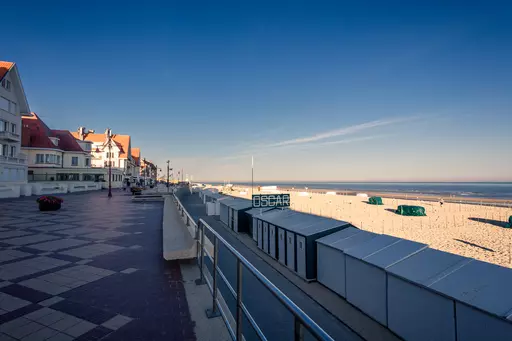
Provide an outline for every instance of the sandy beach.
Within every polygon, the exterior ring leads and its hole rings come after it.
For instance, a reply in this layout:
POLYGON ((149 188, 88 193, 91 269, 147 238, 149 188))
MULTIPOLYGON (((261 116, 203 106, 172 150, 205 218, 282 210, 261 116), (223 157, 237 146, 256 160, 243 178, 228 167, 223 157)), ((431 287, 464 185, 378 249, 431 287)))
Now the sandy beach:
MULTIPOLYGON (((416 199, 411 201, 400 198, 383 198, 384 205, 380 206, 369 205, 366 198, 359 197, 355 195, 332 195, 321 193, 303 193, 291 191, 291 208, 295 210, 346 221, 361 229, 377 233, 386 234, 428 244, 433 248, 512 268, 512 229, 505 228, 508 218, 512 213, 512 208, 492 206, 490 202, 481 204, 470 204, 462 202, 446 202, 442 205, 437 201, 416 199), (425 207, 427 216, 423 217, 406 217, 396 214, 394 211, 398 205, 419 205, 425 207)), ((228 194, 249 199, 250 195, 250 190, 243 194, 239 193, 244 190, 239 189, 228 194)))

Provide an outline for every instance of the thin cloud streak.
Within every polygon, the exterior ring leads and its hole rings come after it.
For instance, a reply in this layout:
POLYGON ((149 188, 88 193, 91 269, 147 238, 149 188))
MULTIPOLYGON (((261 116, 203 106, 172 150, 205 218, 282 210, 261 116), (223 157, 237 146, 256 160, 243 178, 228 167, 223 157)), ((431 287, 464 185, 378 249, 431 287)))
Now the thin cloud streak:
MULTIPOLYGON (((347 144, 367 141, 369 140, 373 140, 385 137, 390 135, 377 135, 373 136, 367 136, 349 139, 317 143, 313 143, 301 144, 300 146, 290 145, 286 145, 279 148, 279 150, 285 149, 293 147, 312 148, 332 145, 343 144, 347 144)), ((245 159, 250 160, 251 156, 259 156, 266 155, 270 154, 273 150, 260 151, 261 150, 256 150, 251 153, 247 153, 231 155, 219 158, 222 160, 226 160, 245 159)))
POLYGON ((365 141, 378 139, 381 138, 386 137, 386 135, 376 135, 374 136, 368 136, 356 138, 334 141, 319 143, 313 145, 318 146, 323 146, 341 144, 348 144, 357 142, 361 142, 365 141))
POLYGON ((365 123, 342 128, 335 130, 325 132, 310 136, 302 137, 294 139, 288 140, 283 141, 269 145, 266 147, 279 147, 291 145, 295 145, 318 141, 334 137, 342 136, 357 133, 366 130, 378 127, 391 125, 416 120, 418 116, 412 117, 396 118, 392 119, 378 120, 365 123))

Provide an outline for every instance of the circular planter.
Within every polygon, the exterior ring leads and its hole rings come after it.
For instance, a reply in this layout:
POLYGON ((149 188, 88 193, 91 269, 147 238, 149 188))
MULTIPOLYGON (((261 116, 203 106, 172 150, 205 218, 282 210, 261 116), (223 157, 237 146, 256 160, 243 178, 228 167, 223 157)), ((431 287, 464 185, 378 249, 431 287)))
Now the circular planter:
POLYGON ((40 202, 39 205, 39 210, 42 211, 55 211, 60 209, 61 207, 61 203, 52 204, 48 203, 40 202))

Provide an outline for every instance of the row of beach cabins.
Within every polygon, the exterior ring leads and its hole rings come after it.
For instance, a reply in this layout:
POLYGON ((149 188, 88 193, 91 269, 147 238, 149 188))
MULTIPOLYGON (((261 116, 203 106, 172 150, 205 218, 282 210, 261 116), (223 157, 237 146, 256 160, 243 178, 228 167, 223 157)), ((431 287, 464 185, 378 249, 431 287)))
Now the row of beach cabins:
POLYGON ((286 267, 306 281, 317 281, 346 300, 405 340, 412 341, 438 340, 443 341, 512 340, 512 269, 433 249, 427 245, 387 235, 364 231, 346 222, 287 209, 267 209, 253 208, 250 200, 228 196, 213 188, 193 188, 206 206, 207 214, 219 216, 221 223, 236 233, 248 233, 261 251, 286 267))

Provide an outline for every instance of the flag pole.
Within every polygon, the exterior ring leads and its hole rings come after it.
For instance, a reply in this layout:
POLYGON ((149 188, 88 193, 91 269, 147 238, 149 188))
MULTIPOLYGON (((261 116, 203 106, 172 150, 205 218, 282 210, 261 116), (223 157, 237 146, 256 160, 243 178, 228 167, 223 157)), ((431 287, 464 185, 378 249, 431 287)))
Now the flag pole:
POLYGON ((252 197, 254 190, 254 158, 252 155, 251 162, 251 174, 252 172, 251 177, 251 197, 252 197))

